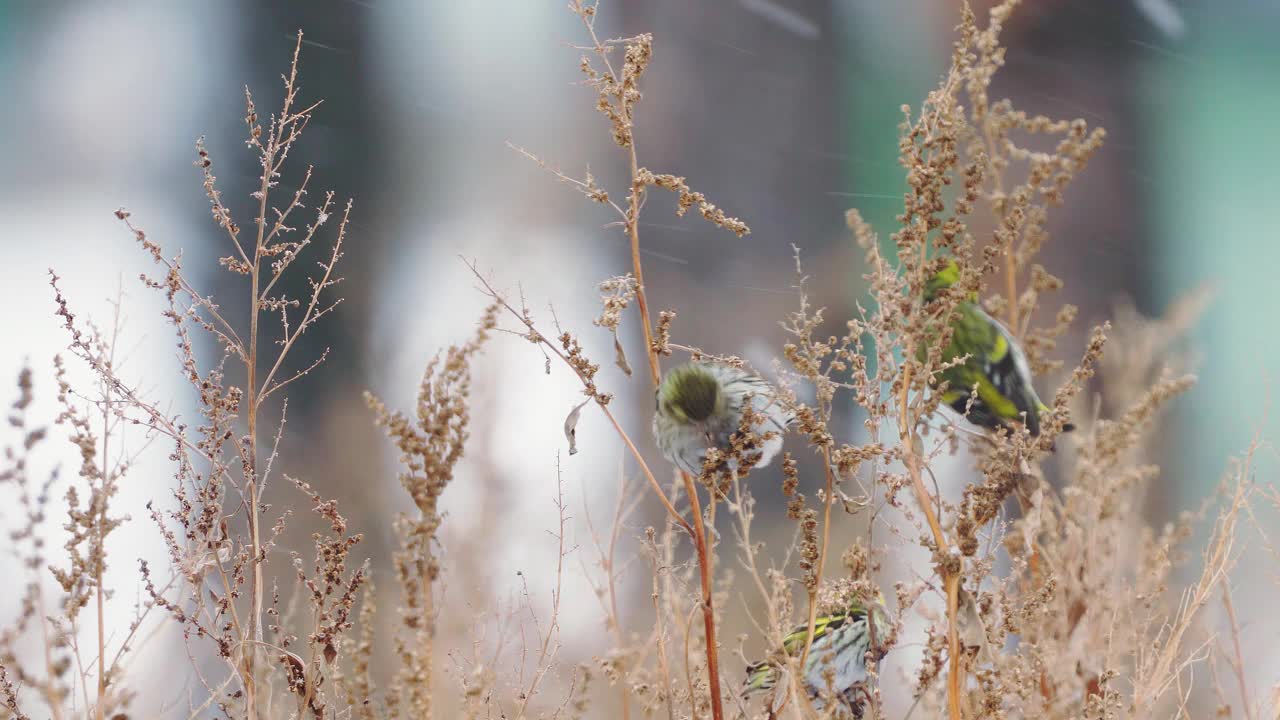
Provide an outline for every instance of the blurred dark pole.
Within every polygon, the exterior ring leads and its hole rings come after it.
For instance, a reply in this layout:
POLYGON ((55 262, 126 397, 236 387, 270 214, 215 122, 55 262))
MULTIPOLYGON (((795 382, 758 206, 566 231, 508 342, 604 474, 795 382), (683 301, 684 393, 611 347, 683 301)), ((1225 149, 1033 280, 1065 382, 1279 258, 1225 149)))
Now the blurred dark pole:
POLYGON ((641 104, 637 131, 642 164, 658 171, 688 176, 689 184, 727 212, 749 223, 752 233, 741 239, 696 217, 677 220, 674 199, 661 192, 650 193, 645 210, 644 243, 681 261, 646 258, 646 280, 659 308, 675 308, 681 313, 675 327, 679 341, 719 353, 743 356, 767 371, 784 338, 776 322, 796 308, 793 242, 813 261, 839 242, 843 220, 822 189, 838 187, 840 165, 830 157, 838 146, 837 33, 833 32, 830 4, 758 1, 710 3, 628 3, 623 6, 622 31, 651 30, 655 36, 654 60, 644 85, 647 104, 641 104))
MULTIPOLYGON (((1056 118, 1080 118, 1107 131, 1105 144, 1067 190, 1065 205, 1049 210, 1050 241, 1037 261, 1069 282, 1065 295, 1050 302, 1070 302, 1082 308, 1075 336, 1060 346, 1065 358, 1074 358, 1089 325, 1111 316, 1115 300, 1125 296, 1149 311, 1149 273, 1142 272, 1143 260, 1151 251, 1151 236, 1142 210, 1148 194, 1147 179, 1138 171, 1140 139, 1135 106, 1141 80, 1137 67, 1141 42, 1150 42, 1159 31, 1136 11, 1134 2, 1096 3, 1062 0, 1050 3, 1027 3, 1018 8, 1006 36, 1008 47, 1005 66, 994 80, 992 98, 1010 97, 1021 110, 1056 118)), ((1042 319, 1047 322, 1057 307, 1042 308, 1042 319)))
MULTIPOLYGON (((365 355, 373 267, 386 246, 380 220, 373 214, 384 157, 378 107, 369 82, 370 8, 365 2, 285 0, 271 3, 243 2, 238 16, 246 55, 241 59, 241 81, 249 85, 264 125, 269 112, 278 112, 282 95, 282 74, 287 73, 298 30, 304 33, 299 66, 299 108, 322 99, 301 139, 292 150, 272 203, 283 208, 309 164, 315 166, 306 201, 308 208, 297 211, 290 224, 300 229, 313 221, 327 190, 334 191, 335 210, 316 240, 281 281, 280 294, 307 301, 311 290, 308 280, 318 272, 317 262, 327 260, 347 198, 355 199, 338 273, 343 279, 330 296, 343 298, 336 310, 308 329, 291 351, 285 372, 304 369, 328 349, 326 362, 287 389, 288 430, 283 451, 288 471, 314 485, 319 493, 336 498, 357 528, 385 527, 378 504, 356 500, 372 485, 388 481, 377 462, 384 443, 361 399, 372 362, 365 355)), ((252 211, 247 197, 257 186, 256 170, 241 146, 223 160, 224 171, 233 155, 238 173, 225 192, 239 210, 252 211)), ((217 296, 245 317, 243 277, 218 272, 217 296)), ((386 554, 379 544, 389 539, 386 533, 370 533, 364 552, 374 557, 386 554)), ((279 338, 279 324, 274 316, 263 315, 264 341, 279 338)), ((279 404, 265 409, 264 426, 275 427, 279 404)), ((269 502, 286 505, 289 492, 278 485, 269 502)), ((242 109, 227 105, 222 114, 239 121, 242 109)), ((269 362, 279 347, 259 342, 269 362)))
MULTIPOLYGON (((378 114, 367 81, 368 7, 348 1, 285 0, 271 3, 244 3, 239 16, 247 55, 242 61, 243 72, 265 124, 268 113, 278 112, 282 90, 281 74, 286 73, 298 30, 304 33, 300 64, 300 107, 323 98, 303 136, 292 151, 273 198, 283 207, 309 164, 315 168, 306 200, 308 208, 297 211, 290 224, 299 228, 315 220, 315 209, 323 200, 325 191, 334 190, 335 217, 324 227, 317 240, 282 281, 281 293, 294 298, 309 298, 308 278, 316 271, 315 261, 325 259, 335 235, 342 207, 349 197, 355 200, 343 258, 338 267, 343 280, 335 292, 344 299, 335 312, 309 329, 291 352, 290 366, 300 370, 329 348, 328 360, 314 375, 299 382, 289 393, 293 429, 309 432, 326 392, 319 392, 321 382, 328 387, 335 379, 358 386, 367 373, 361 332, 368 309, 370 270, 381 247, 377 219, 362 211, 373 203, 364 197, 374 189, 382 152, 375 120, 378 114)), ((218 296, 243 303, 242 277, 219 274, 218 296)), ((256 186, 257 179, 237 171, 237 202, 256 186)), ((269 316, 263 326, 275 333, 279 325, 269 316)))
MULTIPOLYGON (((726 249, 745 250, 748 264, 777 259, 789 273, 792 241, 812 247, 827 241, 833 220, 820 211, 823 197, 814 190, 836 183, 840 167, 828 157, 838 142, 837 33, 833 32, 830 3, 745 0, 741 2, 696 3, 678 2, 620 4, 623 31, 642 28, 656 35, 655 59, 647 79, 649 107, 642 105, 639 130, 644 164, 680 175, 698 168, 690 183, 731 214, 740 214, 752 227, 752 234, 740 241, 731 234, 700 222, 689 227, 699 236, 687 242, 684 271, 706 283, 725 273, 726 249)), ((671 204, 660 197, 651 198, 646 214, 653 222, 668 223, 671 204)))
MULTIPOLYGON (((646 281, 655 310, 676 308, 675 340, 710 352, 744 357, 767 375, 787 338, 777 323, 798 307, 792 243, 802 248, 820 296, 828 280, 841 276, 840 266, 822 259, 844 253, 843 217, 824 190, 839 188, 839 33, 834 31, 832 3, 750 0, 697 3, 679 1, 618 4, 620 33, 653 32, 655 39, 654 60, 642 86, 646 99, 640 106, 636 130, 642 166, 683 176, 713 203, 750 224, 752 234, 740 239, 692 214, 682 221, 674 216, 675 200, 663 191, 650 192, 644 212, 643 243, 682 262, 645 258, 646 281)), ((786 507, 777 483, 769 479, 753 487, 767 513, 786 507)), ((821 477, 820 465, 810 452, 799 454, 809 477, 821 477)), ((819 305, 830 298, 815 297, 819 305)))

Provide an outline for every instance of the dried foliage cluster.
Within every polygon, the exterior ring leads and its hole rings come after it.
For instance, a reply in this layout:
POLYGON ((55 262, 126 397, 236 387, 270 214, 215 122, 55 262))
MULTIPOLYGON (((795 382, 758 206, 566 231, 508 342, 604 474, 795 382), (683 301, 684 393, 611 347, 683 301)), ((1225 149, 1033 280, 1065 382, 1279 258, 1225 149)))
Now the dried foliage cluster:
MULTIPOLYGON (((395 612, 383 641, 368 564, 354 555, 360 539, 332 501, 274 467, 286 429, 283 389, 325 360, 292 356, 298 339, 341 301, 334 295, 351 209, 329 194, 309 205, 310 167, 299 174, 299 189, 278 199, 277 183, 316 106, 298 103, 298 37, 280 111, 263 121, 246 89, 247 140, 261 161, 256 215, 245 232, 225 205, 203 141, 196 154, 213 218, 233 250, 219 265, 244 279, 246 318, 231 317, 122 209, 116 213, 157 268, 141 282, 159 295, 200 415, 194 422, 167 411, 122 375, 116 357, 120 320, 105 331, 77 315, 56 274, 50 279, 72 356, 92 371, 93 389, 73 387, 58 360, 59 424, 82 459, 77 479, 33 477, 31 460, 49 434, 30 417, 32 373, 24 370, 8 420, 18 441, 0 460, 0 491, 13 493, 10 549, 28 573, 18 612, 0 631, 0 718, 126 718, 146 679, 126 676, 123 664, 153 627, 178 628, 197 689, 172 716, 248 718, 612 717, 801 718, 848 716, 848 709, 806 692, 801 674, 819 617, 860 600, 886 596, 891 632, 874 639, 862 717, 886 718, 885 695, 911 696, 916 718, 1140 718, 1189 713, 1189 682, 1196 665, 1224 660, 1238 686, 1213 676, 1220 708, 1254 718, 1265 710, 1247 688, 1229 577, 1243 545, 1242 522, 1280 497, 1253 489, 1250 448, 1201 512, 1162 529, 1138 523, 1143 492, 1159 477, 1147 447, 1164 407, 1193 384, 1173 348, 1203 303, 1193 298, 1155 322, 1124 311, 1115 326, 1096 327, 1065 374, 1055 344, 1075 319, 1075 308, 1042 305, 1063 283, 1034 261, 1047 241, 1046 220, 1104 139, 1084 122, 1032 117, 987 94, 1003 59, 999 31, 1017 2, 1005 0, 982 27, 966 6, 949 70, 917 110, 904 107, 899 150, 908 185, 897 231, 884 244, 854 210, 847 217, 852 241, 863 250, 870 301, 832 337, 825 311, 810 304, 797 248, 798 308, 780 323, 789 336, 776 371, 784 402, 797 418, 780 476, 795 540, 777 566, 753 533, 761 436, 749 411, 730 447, 709 454, 698 477, 657 465, 610 405, 615 392, 572 330, 541 320, 472 262, 470 268, 490 302, 472 338, 428 363, 411 416, 367 394, 372 416, 402 455, 400 482, 414 509, 396 518, 395 612), (581 381, 583 399, 564 421, 570 455, 582 412, 602 412, 629 455, 610 525, 590 528, 598 571, 590 573, 613 649, 591 660, 564 657, 560 621, 564 565, 583 553, 566 538, 570 509, 558 483, 555 584, 547 614, 525 589, 496 622, 480 621, 469 647, 439 647, 439 625, 472 622, 475 610, 440 603, 451 559, 440 547, 441 504, 469 440, 473 361, 502 325, 581 381), (941 411, 940 375, 957 305, 973 294, 1019 338, 1037 375, 1061 380, 1038 436, 1019 428, 979 433, 941 411), (161 570, 142 563, 137 614, 127 628, 105 627, 107 539, 126 516, 112 503, 141 446, 119 440, 128 430, 165 449, 174 469, 172 498, 146 508, 171 562, 161 570), (906 653, 905 618, 929 621, 914 676, 881 675, 875 667, 880 652, 906 653), (787 672, 771 698, 746 701, 738 691, 747 657, 767 656, 787 672), (942 457, 972 457, 976 480, 950 498, 936 481, 942 457), (909 580, 886 577, 884 560, 912 546, 926 549, 932 564, 909 580), (311 549, 283 553, 293 504, 311 509, 311 549), (56 491, 66 499, 64 558, 54 558, 43 540, 56 491), (755 614, 732 654, 726 605, 732 596, 746 597, 755 614), (960 281, 931 303, 923 300, 929 279, 951 259, 958 263, 960 281), (1220 653, 1204 610, 1222 601, 1234 652, 1220 653), (280 280, 319 254, 303 297, 282 294, 280 280), (646 502, 662 506, 664 521, 626 538, 632 513, 646 502), (832 547, 831 527, 861 521, 871 530, 850 548, 832 547), (648 598, 642 620, 619 612, 619 597, 630 586, 648 598), (1188 567, 1186 545, 1199 520, 1210 528, 1199 564, 1188 567), (775 652, 796 623, 808 629, 799 657, 775 652), (858 428, 832 425, 842 403, 862 409, 858 428), (806 477, 796 454, 820 456, 820 476, 806 477), (379 688, 377 657, 393 668, 379 688), (635 565, 618 553, 635 542, 635 565)), ((632 267, 600 284, 599 331, 610 333, 621 373, 653 391, 673 353, 740 366, 740 360, 678 344, 675 311, 653 313, 641 263, 641 211, 654 188, 676 194, 676 206, 741 237, 751 231, 679 177, 642 166, 635 131, 643 76, 655 50, 651 35, 603 41, 596 32, 597 4, 570 2, 588 37, 579 67, 629 171, 622 202, 593 176, 573 177, 516 148, 588 198, 612 210, 631 247, 632 267), (634 374, 619 337, 639 324, 648 372, 634 374)))

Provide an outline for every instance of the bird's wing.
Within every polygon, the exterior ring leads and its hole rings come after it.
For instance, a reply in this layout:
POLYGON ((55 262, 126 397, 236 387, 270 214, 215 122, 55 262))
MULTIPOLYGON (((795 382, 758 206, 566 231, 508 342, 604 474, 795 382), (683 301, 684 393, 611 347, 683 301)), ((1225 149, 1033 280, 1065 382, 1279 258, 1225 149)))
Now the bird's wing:
MULTIPOLYGON (((828 634, 842 626, 849 618, 848 614, 842 612, 816 618, 814 632, 814 642, 816 643, 828 634)), ((784 652, 789 656, 798 657, 802 652, 808 636, 808 627, 807 623, 796 627, 784 638, 783 645, 784 652)))
POLYGON ((1014 339, 1002 325, 974 303, 966 303, 961 306, 960 318, 955 329, 960 347, 974 348, 975 352, 965 366, 970 372, 961 374, 971 387, 976 383, 978 387, 978 397, 993 413, 1004 419, 1015 419, 1025 412, 1029 423, 1038 421, 1039 402, 1031 388, 1029 369, 1025 357, 1014 339))
MULTIPOLYGON (((765 660, 753 663, 747 667, 747 676, 743 688, 743 695, 772 688, 776 684, 779 674, 776 660, 765 660)), ((795 626, 783 639, 783 652, 789 657, 797 657, 802 653, 808 634, 808 626, 807 623, 795 626)), ((844 624, 848 619, 848 613, 837 613, 820 617, 815 620, 814 637, 815 643, 844 624)))
POLYGON ((743 696, 749 695, 755 692, 770 689, 776 685, 778 677, 778 669, 771 663, 764 660, 750 664, 747 668, 747 677, 743 684, 742 692, 743 696))

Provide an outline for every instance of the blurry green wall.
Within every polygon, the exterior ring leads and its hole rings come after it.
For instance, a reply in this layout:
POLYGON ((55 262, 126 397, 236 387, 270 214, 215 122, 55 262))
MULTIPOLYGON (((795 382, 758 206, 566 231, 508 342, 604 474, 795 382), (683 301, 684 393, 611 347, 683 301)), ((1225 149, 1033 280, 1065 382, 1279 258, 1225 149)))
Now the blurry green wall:
POLYGON ((1223 7, 1195 18, 1194 33, 1176 52, 1152 52, 1147 57, 1141 92, 1144 97, 1145 153, 1153 189, 1147 209, 1156 235, 1151 265, 1158 308, 1206 282, 1214 289, 1214 300, 1194 335, 1194 347, 1200 355, 1199 384, 1178 406, 1180 442, 1166 472, 1191 499, 1202 497, 1222 475, 1227 457, 1240 454, 1258 429, 1263 438, 1275 437, 1276 358, 1280 356, 1276 294, 1280 289, 1280 250, 1276 229, 1280 214, 1280 48, 1274 30, 1280 13, 1258 4, 1223 7))

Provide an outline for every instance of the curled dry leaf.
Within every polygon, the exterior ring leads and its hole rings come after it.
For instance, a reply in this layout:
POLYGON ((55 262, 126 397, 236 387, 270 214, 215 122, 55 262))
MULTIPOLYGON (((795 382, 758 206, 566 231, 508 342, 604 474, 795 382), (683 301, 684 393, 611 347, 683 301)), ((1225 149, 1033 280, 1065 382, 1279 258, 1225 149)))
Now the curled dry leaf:
POLYGON ((580 418, 581 409, 590 401, 590 397, 577 405, 573 408, 566 418, 564 424, 564 432, 569 444, 569 454, 573 455, 577 453, 576 436, 576 426, 580 418))
POLYGON ((614 338, 615 352, 615 362, 620 369, 629 377, 631 376, 633 371, 628 362, 622 345, 615 332, 614 338))

